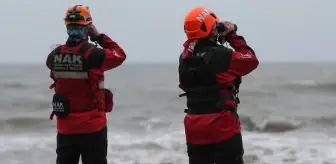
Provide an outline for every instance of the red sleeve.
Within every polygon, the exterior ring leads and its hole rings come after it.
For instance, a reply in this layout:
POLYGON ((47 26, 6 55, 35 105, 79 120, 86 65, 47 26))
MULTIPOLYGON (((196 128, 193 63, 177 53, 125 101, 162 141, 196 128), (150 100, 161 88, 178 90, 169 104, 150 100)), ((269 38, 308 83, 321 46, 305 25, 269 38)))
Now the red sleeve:
POLYGON ((104 34, 101 34, 100 38, 96 41, 98 42, 100 46, 104 48, 106 54, 104 62, 101 67, 102 70, 105 71, 112 69, 120 65, 125 61, 126 57, 126 55, 123 49, 114 41, 111 38, 104 34))
POLYGON ((250 73, 258 67, 259 63, 259 62, 252 48, 249 47, 245 41, 243 37, 236 35, 238 34, 233 34, 229 41, 230 45, 235 51, 232 52, 232 58, 227 72, 235 76, 244 76, 250 73))

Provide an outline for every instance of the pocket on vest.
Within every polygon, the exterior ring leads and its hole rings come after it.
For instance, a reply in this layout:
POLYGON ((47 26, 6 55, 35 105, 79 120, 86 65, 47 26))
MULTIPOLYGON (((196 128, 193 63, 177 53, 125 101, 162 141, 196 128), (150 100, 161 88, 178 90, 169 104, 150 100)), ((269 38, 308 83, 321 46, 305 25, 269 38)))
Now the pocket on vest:
POLYGON ((106 112, 111 112, 113 109, 114 103, 113 96, 113 92, 112 94, 111 90, 107 89, 103 88, 105 89, 99 89, 96 93, 96 97, 98 102, 97 103, 98 107, 100 110, 104 110, 106 112))
POLYGON ((61 94, 54 94, 53 97, 52 101, 53 113, 54 114, 59 117, 64 117, 68 116, 68 115, 70 111, 70 105, 68 100, 67 97, 61 94))

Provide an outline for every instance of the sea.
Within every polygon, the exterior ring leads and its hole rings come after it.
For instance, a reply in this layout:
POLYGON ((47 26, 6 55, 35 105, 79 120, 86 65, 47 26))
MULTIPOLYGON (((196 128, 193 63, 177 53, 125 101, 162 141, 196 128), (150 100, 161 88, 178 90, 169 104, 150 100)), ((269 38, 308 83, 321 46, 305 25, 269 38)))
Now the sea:
MULTIPOLYGON (((242 124, 245 153, 244 158, 246 164, 336 164, 336 63, 262 63, 256 71, 243 78, 240 94, 241 103, 238 110, 242 124)), ((109 164, 188 164, 183 123, 185 104, 185 98, 179 98, 178 94, 182 92, 178 87, 177 64, 153 63, 134 64, 127 63, 118 68, 106 73, 106 86, 112 90, 115 96, 115 107, 112 112, 108 114, 108 135, 109 141, 108 156, 109 164)), ((51 105, 52 91, 48 89, 51 82, 48 70, 43 64, 0 64, 0 164, 54 164, 56 157, 56 135, 55 120, 49 120, 51 105)))

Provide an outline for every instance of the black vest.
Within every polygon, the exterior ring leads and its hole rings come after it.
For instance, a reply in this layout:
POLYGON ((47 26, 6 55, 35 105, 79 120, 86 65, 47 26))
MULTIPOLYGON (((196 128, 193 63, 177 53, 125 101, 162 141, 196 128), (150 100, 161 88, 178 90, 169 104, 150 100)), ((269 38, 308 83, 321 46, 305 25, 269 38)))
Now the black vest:
POLYGON ((87 79, 89 78, 88 73, 89 69, 88 66, 87 59, 85 59, 84 54, 90 49, 92 45, 88 43, 84 42, 79 48, 76 52, 72 51, 63 51, 60 46, 56 48, 54 52, 55 52, 53 57, 52 70, 54 73, 55 79, 87 79))
POLYGON ((234 87, 230 86, 222 85, 218 85, 216 75, 227 71, 231 60, 232 55, 232 51, 226 47, 220 46, 205 46, 196 48, 193 55, 184 59, 180 58, 179 73, 180 82, 182 83, 182 89, 186 92, 182 94, 181 93, 180 97, 185 96, 187 97, 187 105, 188 109, 185 110, 186 113, 191 114, 202 114, 215 113, 219 112, 223 110, 231 110, 236 112, 236 106, 232 107, 227 107, 223 105, 225 100, 231 99, 236 100, 238 105, 239 101, 235 95, 238 93, 239 84, 241 79, 236 80, 236 84, 234 87), (227 90, 229 94, 225 95, 220 94, 220 90, 227 90))

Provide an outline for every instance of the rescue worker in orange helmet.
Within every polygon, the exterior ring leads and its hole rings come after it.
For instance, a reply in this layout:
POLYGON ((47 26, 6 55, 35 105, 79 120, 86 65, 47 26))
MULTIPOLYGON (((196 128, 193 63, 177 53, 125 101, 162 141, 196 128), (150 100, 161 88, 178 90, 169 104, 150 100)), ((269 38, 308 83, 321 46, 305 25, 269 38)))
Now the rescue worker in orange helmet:
POLYGON ((65 22, 68 35, 69 36, 65 44, 59 46, 52 51, 47 57, 46 64, 50 71, 50 76, 54 81, 50 88, 54 90, 54 94, 52 102, 53 108, 51 115, 51 120, 55 114, 57 118, 57 164, 78 164, 81 155, 82 162, 86 164, 107 164, 107 122, 106 113, 112 111, 113 107, 113 95, 111 91, 104 88, 104 72, 119 66, 125 61, 126 55, 122 48, 106 34, 99 33, 93 24, 91 14, 88 7, 81 5, 75 5, 67 10, 65 16, 65 22), (88 42, 89 39, 99 44, 103 48, 99 48, 95 45, 88 42))
POLYGON ((184 121, 188 155, 190 164, 243 164, 243 154, 244 152, 241 133, 240 122, 238 117, 237 108, 239 102, 238 95, 241 78, 256 69, 259 64, 258 60, 252 48, 248 46, 244 38, 236 33, 237 26, 227 21, 221 22, 218 17, 209 9, 201 7, 197 7, 188 12, 184 21, 184 29, 188 40, 184 44, 184 50, 180 56, 179 65, 179 78, 180 82, 179 87, 185 92, 179 96, 186 96, 188 109, 185 110, 186 115, 184 121), (227 41, 234 50, 227 48, 222 45, 227 41))

